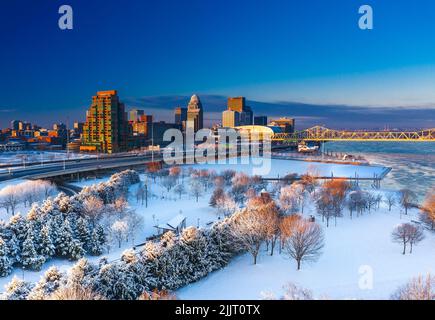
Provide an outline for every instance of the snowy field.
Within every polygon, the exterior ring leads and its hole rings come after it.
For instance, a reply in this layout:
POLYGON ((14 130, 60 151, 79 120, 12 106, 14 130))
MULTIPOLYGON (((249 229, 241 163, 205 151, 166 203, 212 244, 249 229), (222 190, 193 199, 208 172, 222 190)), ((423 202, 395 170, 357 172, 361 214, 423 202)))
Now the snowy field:
MULTIPOLYGON (((435 256, 427 253, 435 247, 435 235, 426 231, 426 239, 416 246, 412 255, 401 255, 401 246, 391 241, 391 232, 396 225, 416 218, 417 211, 411 211, 408 216, 400 215, 400 209, 396 207, 390 213, 383 205, 379 210, 351 220, 345 210, 345 217, 338 219, 338 225, 326 228, 315 213, 312 204, 307 204, 305 215, 313 214, 324 227, 325 235, 325 251, 317 262, 309 264, 303 263, 302 270, 297 271, 294 261, 277 253, 271 257, 263 250, 256 265, 252 265, 252 257, 247 254, 234 258, 227 267, 211 274, 198 282, 176 291, 178 299, 261 299, 272 294, 278 297, 284 292, 282 288, 286 283, 291 282, 311 290, 316 298, 347 299, 388 299, 398 286, 406 282, 412 277, 429 272, 435 272, 435 256), (369 266, 373 272, 373 288, 365 291, 358 287, 362 275, 358 273, 361 266, 369 266)), ((122 252, 136 244, 145 242, 146 237, 156 234, 155 225, 167 222, 180 213, 187 217, 186 226, 205 227, 218 219, 217 210, 208 205, 213 188, 205 192, 198 200, 188 194, 182 194, 181 198, 172 190, 168 192, 158 180, 149 187, 148 207, 136 200, 135 193, 137 185, 133 185, 128 200, 131 208, 144 218, 144 225, 137 233, 134 243, 125 241, 120 248, 114 242, 104 255, 110 261, 120 258, 122 252)), ((301 161, 272 159, 271 177, 284 176, 289 173, 303 174, 314 169, 320 174, 325 175, 332 171, 335 176, 354 176, 356 169, 360 178, 365 174, 371 178, 374 173, 381 174, 385 168, 380 166, 360 166, 314 163, 301 161)), ((41 275, 51 266, 56 266, 62 271, 67 271, 75 262, 59 259, 54 259, 47 262, 39 272, 23 271, 17 268, 8 277, 0 278, 0 289, 15 275, 28 281, 38 281, 41 275)), ((211 169, 218 172, 228 169, 245 172, 251 174, 249 166, 227 164, 214 166, 198 165, 195 169, 211 169)), ((108 180, 108 177, 84 180, 72 183, 81 187, 108 180)), ((86 257, 93 262, 98 262, 101 257, 86 257)), ((180 182, 188 188, 188 177, 180 182)), ((145 175, 141 174, 141 180, 145 182, 145 175)))
POLYGON ((345 217, 338 220, 337 227, 333 225, 327 228, 317 219, 324 227, 325 235, 325 247, 322 255, 318 261, 313 263, 303 263, 300 271, 296 271, 296 263, 284 254, 276 254, 272 257, 263 250, 257 265, 253 265, 251 255, 245 254, 236 258, 225 268, 215 272, 196 283, 187 286, 175 292, 179 299, 260 299, 272 295, 279 298, 283 293, 283 286, 290 282, 313 291, 314 298, 343 299, 389 299, 391 294, 401 285, 405 283, 413 277, 430 272, 435 273, 435 256, 430 254, 435 246, 435 234, 425 231, 426 238, 415 247, 412 254, 401 255, 401 245, 391 241, 391 233, 395 226, 415 218, 416 211, 410 212, 408 216, 400 216, 398 207, 390 213, 384 206, 379 211, 356 218, 345 217), (364 266, 371 268, 373 276, 373 289, 361 289, 358 284, 363 277, 358 271, 367 272, 364 266))
POLYGON ((254 158, 250 161, 246 159, 239 159, 239 162, 235 164, 231 163, 221 164, 207 164, 195 165, 194 168, 199 169, 205 169, 214 170, 218 173, 228 169, 235 170, 239 172, 243 172, 249 175, 254 175, 255 173, 254 168, 260 169, 263 168, 266 170, 266 174, 258 174, 267 178, 272 178, 283 177, 289 174, 293 174, 302 175, 309 172, 318 174, 319 176, 330 177, 330 176, 348 178, 357 176, 360 178, 372 178, 375 176, 381 176, 387 169, 386 167, 380 166, 357 165, 341 164, 314 162, 298 160, 271 159, 269 164, 266 160, 259 158, 254 158))

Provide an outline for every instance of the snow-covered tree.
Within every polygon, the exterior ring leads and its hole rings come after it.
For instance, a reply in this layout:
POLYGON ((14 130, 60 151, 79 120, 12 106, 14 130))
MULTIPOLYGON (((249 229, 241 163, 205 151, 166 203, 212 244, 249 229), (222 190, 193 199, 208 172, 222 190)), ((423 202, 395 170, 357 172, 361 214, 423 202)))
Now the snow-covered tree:
POLYGON ((37 282, 28 296, 28 300, 44 300, 48 299, 52 294, 62 286, 66 284, 66 275, 62 273, 55 267, 50 267, 44 274, 41 278, 39 282, 37 282))
POLYGON ((199 199, 199 197, 201 197, 202 196, 204 192, 204 188, 203 186, 198 179, 194 178, 192 178, 189 185, 190 189, 190 194, 195 197, 197 203, 199 199))
POLYGON ((106 236, 104 230, 101 226, 98 226, 92 230, 90 241, 88 245, 89 254, 97 256, 102 254, 104 250, 104 245, 106 242, 106 236))
POLYGON ((435 278, 429 274, 425 277, 421 276, 414 278, 406 284, 402 286, 390 297, 394 300, 435 300, 435 278))
POLYGON ((22 193, 21 191, 21 187, 16 185, 9 185, 0 190, 0 200, 8 210, 9 213, 9 209, 12 215, 15 215, 16 208, 18 205, 23 199, 22 193))
POLYGON ((238 208, 238 207, 235 201, 228 194, 224 194, 223 196, 218 198, 216 201, 216 207, 218 210, 219 214, 223 214, 225 218, 226 217, 234 213, 238 208))
POLYGON ((5 287, 5 291, 2 296, 3 299, 8 300, 26 300, 29 294, 33 287, 34 286, 30 283, 20 279, 15 276, 5 287))
POLYGON ((281 188, 279 195, 279 205, 281 210, 286 214, 292 214, 298 212, 299 208, 299 198, 295 188, 291 185, 290 186, 286 186, 281 188))
POLYGON ((287 237, 284 241, 284 252, 290 257, 297 261, 297 270, 300 270, 302 260, 303 261, 316 261, 321 254, 324 244, 324 236, 323 231, 318 224, 301 219, 294 221, 294 228, 290 236, 287 237))
POLYGON ((252 255, 253 259, 253 263, 256 264, 258 255, 261 245, 267 238, 268 233, 267 227, 264 222, 264 218, 262 213, 257 210, 245 210, 237 214, 237 216, 234 220, 231 230, 232 235, 236 239, 236 243, 240 249, 248 251, 252 255))
POLYGON ((39 271, 46 260, 44 256, 39 254, 38 253, 35 248, 34 243, 34 239, 30 234, 25 241, 24 240, 23 247, 21 253, 21 263, 23 267, 24 268, 30 270, 35 270, 39 271))
POLYGON ((126 221, 124 220, 117 220, 111 225, 111 229, 110 227, 112 237, 117 241, 119 249, 120 247, 121 249, 122 242, 127 239, 128 231, 128 225, 126 221))
POLYGON ((223 197, 224 197, 225 193, 223 189, 219 187, 217 187, 213 192, 211 196, 209 201, 209 205, 212 207, 216 207, 217 205, 217 201, 223 197))
POLYGON ((83 203, 83 207, 84 213, 90 220, 92 223, 94 227, 100 218, 105 208, 103 201, 97 197, 93 196, 86 198, 83 203))
POLYGON ((46 224, 41 230, 41 234, 40 238, 41 243, 39 253, 45 257, 47 259, 55 255, 56 251, 55 244, 54 246, 53 241, 51 237, 51 229, 49 224, 46 224))
POLYGON ((182 196, 184 194, 186 194, 186 189, 184 185, 183 184, 179 184, 174 187, 174 192, 178 194, 179 198, 180 200, 182 196))
POLYGON ((4 241, 2 237, 0 237, 0 277, 4 277, 10 274, 12 270, 12 265, 11 261, 8 256, 9 252, 8 248, 5 241, 4 241))

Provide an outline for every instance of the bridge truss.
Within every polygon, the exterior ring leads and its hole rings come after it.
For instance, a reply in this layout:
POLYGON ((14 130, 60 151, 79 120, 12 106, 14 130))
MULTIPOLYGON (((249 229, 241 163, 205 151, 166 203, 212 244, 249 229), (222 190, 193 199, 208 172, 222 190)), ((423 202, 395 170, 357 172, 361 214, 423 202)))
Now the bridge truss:
POLYGON ((429 129, 418 131, 359 131, 337 130, 330 129, 320 126, 316 126, 308 129, 291 133, 277 133, 272 136, 272 141, 279 142, 302 141, 315 141, 319 142, 328 141, 404 141, 427 142, 435 142, 435 129, 429 129))

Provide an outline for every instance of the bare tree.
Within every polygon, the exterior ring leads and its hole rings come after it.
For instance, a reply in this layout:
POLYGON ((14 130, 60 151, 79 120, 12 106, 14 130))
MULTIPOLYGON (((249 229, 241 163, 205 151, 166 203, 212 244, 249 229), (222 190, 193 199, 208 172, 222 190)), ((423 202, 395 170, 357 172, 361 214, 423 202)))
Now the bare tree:
POLYGON ((135 210, 131 210, 133 211, 130 211, 127 217, 128 232, 128 236, 131 240, 132 244, 134 245, 136 234, 138 230, 142 228, 144 224, 144 220, 142 216, 138 214, 137 214, 135 210))
POLYGON ((414 206, 416 201, 417 201, 417 197, 415 193, 412 191, 408 189, 402 189, 399 191, 400 195, 400 202, 401 206, 405 209, 405 213, 406 215, 408 214, 408 210, 414 206))
POLYGON ((296 222, 303 218, 299 215, 294 214, 296 215, 285 216, 280 219, 279 227, 280 229, 280 246, 279 248, 280 254, 286 240, 292 235, 294 230, 295 230, 296 222))
POLYGON ((409 282, 400 288, 390 297, 394 300, 435 300, 435 278, 429 274, 425 278, 421 276, 414 278, 409 282))
POLYGON ((181 199, 182 195, 186 193, 186 189, 183 184, 179 184, 174 187, 174 192, 178 194, 179 195, 179 199, 181 199))
POLYGON ((164 176, 161 183, 163 187, 165 187, 168 192, 176 185, 177 181, 177 176, 171 175, 167 175, 169 176, 164 176))
POLYGON ((143 205, 146 197, 146 188, 143 183, 142 180, 138 185, 136 191, 136 200, 137 202, 141 201, 141 205, 143 205))
POLYGON ((284 250, 287 255, 296 260, 297 264, 297 270, 300 270, 302 260, 303 261, 316 261, 320 255, 324 246, 324 235, 322 229, 318 224, 301 219, 295 222, 295 227, 290 236, 284 240, 284 250))
POLYGON ((404 223, 399 225, 393 230, 392 234, 392 238, 393 242, 400 243, 403 245, 403 250, 402 254, 406 254, 406 247, 409 242, 410 246, 410 253, 412 253, 412 249, 414 244, 416 244, 424 239, 424 234, 421 228, 410 223, 404 223))
POLYGON ((204 191, 203 185, 195 178, 192 178, 190 182, 190 194, 196 198, 196 202, 198 202, 199 198, 199 197, 203 195, 204 191))
POLYGON ((15 185, 8 185, 0 191, 0 198, 2 199, 2 203, 9 208, 12 215, 15 215, 15 210, 18 205, 22 200, 22 195, 19 188, 15 185))
POLYGON ((388 206, 389 211, 391 211, 392 207, 396 205, 397 203, 397 197, 395 193, 387 193, 385 196, 385 201, 388 206))
POLYGON ((123 241, 127 239, 128 233, 128 225, 126 221, 120 220, 116 220, 112 225, 110 229, 112 237, 118 242, 118 248, 121 248, 122 242, 123 241))

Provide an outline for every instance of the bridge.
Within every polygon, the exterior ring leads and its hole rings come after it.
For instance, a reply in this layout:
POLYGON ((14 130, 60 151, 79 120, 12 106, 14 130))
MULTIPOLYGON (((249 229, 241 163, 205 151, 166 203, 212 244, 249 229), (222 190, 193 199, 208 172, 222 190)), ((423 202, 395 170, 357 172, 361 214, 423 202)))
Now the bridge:
POLYGON ((277 133, 272 136, 272 141, 277 142, 286 142, 311 141, 315 142, 338 141, 379 141, 383 142, 388 141, 392 141, 399 142, 403 141, 424 142, 435 142, 435 129, 428 129, 417 131, 360 131, 334 130, 320 126, 316 126, 308 129, 291 133, 277 133))

